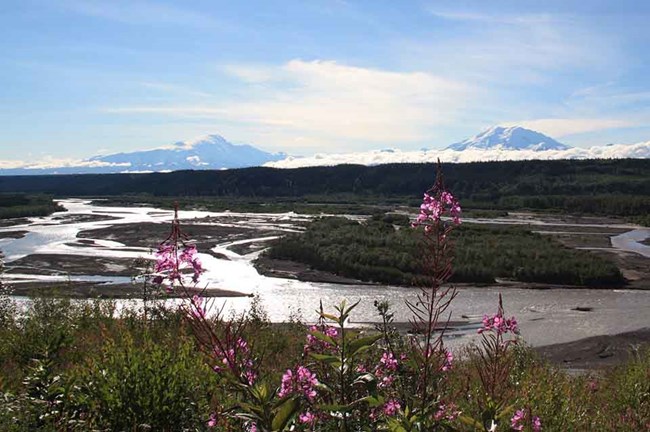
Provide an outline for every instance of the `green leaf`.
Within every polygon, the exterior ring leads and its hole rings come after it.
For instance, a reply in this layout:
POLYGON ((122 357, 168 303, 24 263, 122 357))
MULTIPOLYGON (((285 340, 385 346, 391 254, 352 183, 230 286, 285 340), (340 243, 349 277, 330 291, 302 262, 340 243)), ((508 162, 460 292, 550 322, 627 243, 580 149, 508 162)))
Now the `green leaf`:
POLYGON ((241 402, 240 401, 239 406, 240 408, 248 413, 249 413, 261 418, 264 414, 264 409, 261 407, 252 404, 241 402))
POLYGON ((338 342, 329 336, 319 331, 314 331, 309 333, 311 334, 311 335, 320 340, 334 346, 338 346, 338 342))
POLYGON ((500 412, 496 415, 496 419, 499 419, 508 418, 514 413, 515 409, 515 405, 514 404, 506 407, 501 410, 498 411, 500 412))
POLYGON ((320 382, 314 387, 317 389, 322 393, 325 392, 332 394, 336 393, 335 392, 334 390, 327 385, 321 382, 320 382))
POLYGON ((354 355, 363 348, 366 349, 368 348, 382 337, 382 334, 368 336, 356 339, 349 344, 348 349, 351 355, 354 355))
POLYGON ((350 306, 346 311, 349 314, 361 301, 361 299, 359 299, 359 300, 350 306))
POLYGON ((320 316, 334 322, 339 322, 339 317, 334 316, 334 315, 322 312, 321 311, 320 316))
POLYGON ((340 361, 339 357, 327 354, 310 353, 309 355, 316 360, 327 363, 339 362, 340 361))
POLYGON ((461 422, 467 425, 472 426, 478 430, 483 431, 484 429, 483 424, 473 418, 466 415, 461 414, 458 418, 461 422))
POLYGON ((381 396, 369 396, 365 398, 367 402, 369 406, 369 407, 373 408, 378 407, 384 404, 385 403, 385 399, 381 396))
POLYGON ((281 404, 275 411, 275 415, 272 421, 272 427, 273 431, 280 431, 284 430, 284 429, 291 418, 297 411, 299 407, 299 402, 297 398, 290 398, 281 404))

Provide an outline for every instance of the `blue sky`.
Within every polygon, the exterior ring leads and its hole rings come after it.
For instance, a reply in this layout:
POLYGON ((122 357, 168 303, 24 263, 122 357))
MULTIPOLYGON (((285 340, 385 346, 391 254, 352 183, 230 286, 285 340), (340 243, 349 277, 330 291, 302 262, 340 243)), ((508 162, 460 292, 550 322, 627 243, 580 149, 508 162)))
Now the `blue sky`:
POLYGON ((523 124, 573 146, 650 141, 650 2, 638 1, 335 1, 234 1, 4 0, 0 6, 0 160, 29 160, 45 158, 81 158, 99 154, 156 147, 215 132, 236 143, 249 143, 264 149, 302 155, 393 147, 407 150, 444 147, 494 124, 523 124))

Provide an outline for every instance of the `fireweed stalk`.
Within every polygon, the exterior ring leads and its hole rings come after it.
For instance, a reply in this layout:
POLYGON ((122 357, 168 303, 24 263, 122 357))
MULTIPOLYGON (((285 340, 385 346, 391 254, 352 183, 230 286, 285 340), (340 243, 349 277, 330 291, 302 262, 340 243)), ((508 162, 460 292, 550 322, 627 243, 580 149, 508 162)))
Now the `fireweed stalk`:
POLYGON ((450 239, 450 235, 454 228, 461 223, 460 219, 461 209, 458 202, 449 191, 445 189, 441 168, 439 163, 435 184, 425 192, 419 215, 412 225, 415 228, 423 228, 423 264, 426 277, 415 302, 405 301, 413 315, 411 322, 416 334, 421 335, 422 340, 414 343, 414 358, 420 377, 416 390, 423 411, 432 403, 436 390, 436 377, 440 371, 447 371, 451 366, 452 355, 443 347, 443 337, 448 324, 450 315, 443 317, 458 292, 453 286, 444 286, 452 275, 453 245, 450 239))
POLYGON ((311 328, 305 348, 306 359, 313 360, 313 370, 317 371, 319 378, 317 384, 315 374, 310 386, 318 384, 319 396, 316 410, 323 421, 336 424, 336 429, 343 432, 360 430, 367 416, 369 405, 380 406, 385 402, 377 393, 377 377, 366 369, 363 364, 367 351, 383 336, 379 334, 368 336, 350 331, 347 327, 350 315, 359 302, 349 305, 344 300, 340 305, 335 307, 336 314, 325 313, 321 306, 319 324, 311 328))
POLYGON ((508 350, 511 345, 517 343, 517 339, 507 336, 512 335, 516 337, 519 333, 518 325, 515 317, 506 319, 504 315, 502 296, 499 294, 499 306, 496 314, 484 316, 482 322, 483 326, 477 332, 482 335, 482 347, 479 351, 481 365, 478 369, 479 376, 484 390, 491 400, 498 402, 502 399, 502 390, 513 364, 514 358, 508 355, 508 350))
MULTIPOLYGON (((270 392, 262 386, 257 386, 258 373, 253 352, 243 335, 245 327, 245 320, 223 320, 221 310, 216 310, 212 317, 208 317, 208 304, 196 288, 201 275, 204 271, 198 258, 196 248, 182 231, 176 207, 169 236, 160 244, 156 253, 156 262, 152 279, 153 283, 165 288, 166 292, 178 294, 186 301, 181 306, 200 347, 210 358, 212 369, 222 377, 232 391, 239 394, 245 403, 250 402, 247 406, 268 405, 270 392), (188 268, 191 272, 191 276, 184 275, 188 268)), ((273 407, 256 412, 242 408, 242 404, 236 407, 225 409, 223 413, 213 413, 207 421, 209 428, 218 425, 220 417, 224 415, 244 421, 249 430, 257 430, 259 425, 261 430, 272 430, 263 426, 271 424, 274 419, 273 407)))
MULTIPOLYGON (((499 294, 499 305, 496 313, 492 315, 483 315, 482 326, 478 331, 481 336, 481 346, 474 349, 477 354, 473 363, 480 380, 483 397, 477 399, 481 412, 480 421, 467 416, 462 416, 461 420, 476 427, 477 429, 486 431, 501 430, 500 425, 508 422, 508 416, 516 409, 511 405, 506 405, 510 399, 508 381, 515 359, 509 349, 518 342, 519 329, 516 317, 506 318, 501 294, 499 294)), ((511 419, 510 427, 514 430, 524 430, 525 411, 517 410, 511 419)), ((537 417, 533 417, 529 422, 533 431, 541 431, 541 420, 537 417)))
POLYGON ((194 287, 197 284, 201 275, 204 271, 197 256, 197 250, 195 245, 189 242, 189 237, 182 231, 178 215, 178 206, 175 204, 174 215, 171 226, 171 231, 167 238, 159 245, 155 254, 156 260, 152 282, 157 285, 163 288, 170 293, 179 288, 186 297, 190 296, 188 289, 189 285, 183 274, 184 269, 191 269, 192 273, 191 282, 194 287))

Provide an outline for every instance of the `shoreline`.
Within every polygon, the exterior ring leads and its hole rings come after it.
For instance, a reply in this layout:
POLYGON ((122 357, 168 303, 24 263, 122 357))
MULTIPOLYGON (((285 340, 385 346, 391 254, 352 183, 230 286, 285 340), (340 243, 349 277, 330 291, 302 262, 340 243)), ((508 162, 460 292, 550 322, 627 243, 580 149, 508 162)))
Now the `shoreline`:
MULTIPOLYGON (((572 341, 538 346, 530 346, 530 349, 546 361, 572 373, 593 372, 622 365, 634 359, 634 353, 650 348, 650 327, 643 327, 639 329, 613 334, 606 334, 587 337, 572 341)), ((396 322, 391 325, 402 335, 410 334, 411 322, 396 322)), ((374 327, 374 323, 353 323, 351 328, 355 328, 355 324, 363 324, 357 329, 364 330, 374 327)), ((450 321, 448 331, 459 325, 465 324, 462 322, 450 321)), ((465 348, 479 341, 467 341, 461 346, 465 348)), ((523 339, 524 345, 527 341, 523 339)))
POLYGON ((554 364, 558 365, 565 369, 579 371, 585 370, 591 371, 618 366, 634 359, 634 353, 644 349, 650 349, 650 326, 622 333, 593 336, 569 342, 533 347, 532 349, 543 358, 554 364))

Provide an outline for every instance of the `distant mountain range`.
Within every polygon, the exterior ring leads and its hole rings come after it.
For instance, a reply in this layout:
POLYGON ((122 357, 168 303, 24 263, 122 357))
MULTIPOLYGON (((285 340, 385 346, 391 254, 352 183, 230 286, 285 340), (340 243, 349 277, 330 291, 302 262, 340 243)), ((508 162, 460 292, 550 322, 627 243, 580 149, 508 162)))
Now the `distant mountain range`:
POLYGON ((15 168, 0 169, 0 174, 7 175, 38 174, 110 173, 131 172, 136 173, 184 170, 225 169, 259 166, 269 162, 281 160, 288 156, 283 153, 269 153, 249 145, 234 145, 219 135, 213 134, 193 140, 177 142, 170 146, 156 149, 98 156, 60 166, 44 166, 38 163, 15 168))
POLYGON ((124 166, 128 167, 128 171, 148 171, 198 169, 215 169, 238 168, 262 165, 267 162, 279 160, 286 157, 285 153, 274 154, 268 153, 249 145, 235 145, 229 142, 219 135, 209 135, 195 140, 176 142, 172 147, 92 157, 88 161, 124 166))
POLYGON ((48 163, 38 162, 14 167, 0 161, 0 175, 50 174, 163 172, 181 170, 213 170, 259 166, 283 168, 294 168, 308 166, 326 166, 344 164, 376 165, 390 163, 405 163, 434 162, 439 159, 444 162, 462 162, 533 159, 648 158, 650 158, 650 141, 629 145, 614 144, 587 148, 570 147, 538 132, 518 126, 494 126, 473 137, 451 145, 441 151, 437 149, 413 151, 402 151, 398 149, 389 149, 339 154, 318 154, 307 157, 295 157, 280 153, 269 153, 248 145, 234 145, 219 135, 209 135, 195 140, 178 142, 170 146, 156 149, 91 157, 85 160, 62 163, 48 163))
POLYGON ((337 154, 318 154, 308 157, 291 157, 278 161, 266 163, 266 166, 281 168, 295 168, 311 166, 329 166, 343 164, 376 165, 392 163, 422 163, 435 161, 458 163, 484 161, 550 159, 583 159, 650 158, 650 141, 630 145, 614 144, 584 148, 571 147, 561 143, 541 133, 518 126, 507 127, 501 126, 494 126, 473 137, 451 145, 442 150, 434 149, 423 149, 416 151, 404 151, 397 149, 389 149, 337 154))
POLYGON ((480 149, 485 150, 490 149, 543 151, 552 150, 567 150, 571 147, 560 143, 553 139, 541 133, 518 126, 508 127, 498 126, 494 126, 473 137, 457 143, 450 145, 446 149, 458 151, 464 151, 470 149, 480 149))

